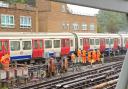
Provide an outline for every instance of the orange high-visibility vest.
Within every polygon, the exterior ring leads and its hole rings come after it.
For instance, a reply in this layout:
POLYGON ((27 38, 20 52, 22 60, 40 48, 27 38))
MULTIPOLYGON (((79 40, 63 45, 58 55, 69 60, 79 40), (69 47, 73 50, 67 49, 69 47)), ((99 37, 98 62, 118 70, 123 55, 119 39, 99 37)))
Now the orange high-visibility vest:
POLYGON ((78 49, 77 54, 78 57, 82 56, 81 55, 81 50, 78 49))
POLYGON ((91 51, 89 51, 88 54, 88 62, 91 62, 91 51))
POLYGON ((75 54, 71 54, 71 59, 73 63, 75 60, 75 56, 76 58, 75 54))
POLYGON ((92 62, 93 64, 96 60, 96 51, 93 51, 92 54, 92 62))
POLYGON ((100 61, 100 58, 101 54, 99 50, 97 52, 97 61, 100 61))
POLYGON ((86 51, 84 49, 82 52, 82 63, 86 63, 86 51))
POLYGON ((7 54, 3 56, 2 57, 0 61, 2 64, 9 64, 10 62, 10 56, 7 54))

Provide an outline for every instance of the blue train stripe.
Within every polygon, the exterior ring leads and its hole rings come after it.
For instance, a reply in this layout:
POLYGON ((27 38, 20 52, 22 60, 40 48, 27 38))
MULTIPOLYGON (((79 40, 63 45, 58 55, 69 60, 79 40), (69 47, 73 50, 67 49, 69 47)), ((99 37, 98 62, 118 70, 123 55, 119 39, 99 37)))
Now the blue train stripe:
POLYGON ((18 60, 22 60, 31 59, 33 57, 30 55, 26 55, 22 56, 14 56, 10 57, 11 59, 11 61, 18 60))

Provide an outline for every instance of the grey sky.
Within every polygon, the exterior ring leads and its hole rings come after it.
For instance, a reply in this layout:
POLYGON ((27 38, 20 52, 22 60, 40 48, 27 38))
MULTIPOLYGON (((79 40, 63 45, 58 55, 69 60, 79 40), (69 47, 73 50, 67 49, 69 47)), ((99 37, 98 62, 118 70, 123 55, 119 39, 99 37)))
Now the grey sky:
POLYGON ((70 11, 74 14, 88 15, 94 16, 94 15, 98 14, 99 9, 97 9, 86 7, 74 5, 67 4, 68 7, 70 11))

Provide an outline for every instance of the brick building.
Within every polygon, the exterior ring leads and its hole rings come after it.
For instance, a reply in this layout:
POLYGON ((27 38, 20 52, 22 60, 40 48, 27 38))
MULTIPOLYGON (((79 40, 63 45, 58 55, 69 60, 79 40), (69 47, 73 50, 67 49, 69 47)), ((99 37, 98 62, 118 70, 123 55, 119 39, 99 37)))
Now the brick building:
POLYGON ((96 16, 89 16, 72 14, 70 10, 68 8, 66 4, 54 2, 46 0, 28 0, 29 2, 27 3, 31 5, 17 4, 13 5, 9 5, 6 3, 1 3, 0 6, 0 27, 0 31, 3 32, 3 31, 6 32, 6 31, 9 32, 30 32, 96 32, 97 25, 96 16), (32 5, 34 6, 29 6, 32 5))
POLYGON ((39 14, 38 19, 39 17, 39 32, 43 31, 42 30, 46 32, 68 32, 66 31, 71 32, 97 32, 97 21, 96 16, 89 16, 73 14, 71 12, 68 8, 66 4, 56 2, 45 0, 36 0, 36 5, 38 9, 39 14))
POLYGON ((36 26, 37 25, 33 25, 36 23, 34 23, 36 19, 35 20, 36 15, 35 12, 35 8, 31 7, 30 7, 27 5, 20 4, 10 5, 7 3, 0 1, 0 32, 35 32, 36 26))

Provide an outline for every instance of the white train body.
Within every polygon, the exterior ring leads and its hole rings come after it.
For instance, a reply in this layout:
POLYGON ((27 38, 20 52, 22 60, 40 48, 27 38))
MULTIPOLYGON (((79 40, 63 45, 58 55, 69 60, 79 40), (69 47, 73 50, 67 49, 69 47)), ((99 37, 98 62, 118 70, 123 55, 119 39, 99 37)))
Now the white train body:
POLYGON ((11 32, 5 33, 7 32, 4 32, 0 33, 0 57, 5 56, 3 55, 9 54, 12 61, 19 60, 23 60, 39 58, 48 58, 49 56, 54 54, 57 57, 59 57, 67 55, 73 52, 77 49, 80 48, 80 49, 88 51, 88 50, 99 49, 103 52, 109 49, 109 50, 113 51, 118 50, 118 47, 127 49, 128 47, 128 35, 126 34, 108 34, 90 33, 42 33, 18 32, 11 32))

